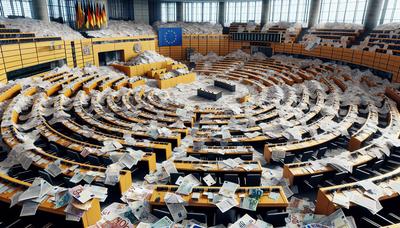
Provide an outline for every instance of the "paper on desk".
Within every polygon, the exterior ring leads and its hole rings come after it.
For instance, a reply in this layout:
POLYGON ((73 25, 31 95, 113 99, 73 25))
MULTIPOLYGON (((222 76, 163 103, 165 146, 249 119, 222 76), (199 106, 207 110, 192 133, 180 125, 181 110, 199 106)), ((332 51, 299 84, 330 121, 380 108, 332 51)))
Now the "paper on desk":
POLYGON ((169 203, 173 204, 178 203, 183 203, 185 202, 183 198, 179 195, 175 194, 176 193, 167 192, 164 197, 164 199, 165 203, 169 203))
POLYGON ((159 220, 150 227, 155 228, 167 228, 165 227, 169 228, 173 225, 173 221, 172 221, 166 216, 165 216, 159 220))
POLYGON ((253 211, 256 211, 259 200, 255 198, 247 197, 243 197, 245 198, 241 198, 240 207, 240 208, 253 211))
POLYGON ((219 195, 220 194, 227 197, 232 197, 234 196, 237 189, 238 187, 239 189, 239 185, 235 183, 227 181, 224 181, 223 185, 222 186, 219 191, 219 195))
POLYGON ((216 205, 222 213, 224 213, 234 207, 238 205, 239 203, 233 198, 228 197, 224 197, 222 200, 217 203, 216 204, 216 205))
POLYGON ((80 202, 83 203, 85 203, 94 197, 94 194, 89 191, 88 189, 83 187, 84 186, 78 185, 74 187, 70 189, 69 188, 69 193, 76 199, 80 202))
MULTIPOLYGON (((256 222, 256 220, 252 218, 252 217, 247 214, 246 214, 243 216, 233 224, 229 227, 232 228, 241 228, 252 227, 249 225, 255 224, 256 222)), ((261 228, 265 228, 263 227, 258 227, 261 228)), ((259 224, 261 224, 260 222, 259 224)))
POLYGON ((318 224, 329 227, 346 228, 354 228, 346 217, 342 210, 343 209, 339 209, 337 210, 328 216, 325 216, 321 218, 314 219, 310 221, 307 222, 307 224, 318 224))
POLYGON ((350 201, 369 210, 372 214, 376 214, 378 212, 382 209, 382 206, 379 201, 374 200, 357 193, 355 193, 351 195, 350 201))
POLYGON ((85 174, 82 173, 78 170, 76 170, 74 175, 70 180, 70 182, 77 184, 78 183, 84 179, 85 175, 85 174))
POLYGON ((172 173, 178 173, 178 172, 173 161, 171 160, 167 160, 162 162, 162 166, 165 170, 168 175, 170 175, 172 173))
POLYGON ((18 192, 14 194, 11 198, 11 200, 9 208, 11 208, 19 202, 19 196, 24 192, 18 192))
POLYGON ((191 193, 193 188, 197 186, 201 185, 201 183, 196 177, 191 174, 188 175, 183 178, 181 185, 178 188, 176 192, 176 193, 184 195, 188 195, 191 193))
POLYGON ((257 219, 257 220, 254 225, 256 226, 254 227, 263 228, 273 228, 273 225, 270 224, 260 219, 257 219))
POLYGON ((349 209, 350 204, 350 200, 349 199, 346 195, 339 193, 335 192, 333 198, 333 203, 337 204, 347 209, 349 209))
POLYGON ((52 177, 56 177, 62 173, 62 171, 60 167, 60 162, 58 161, 60 160, 56 161, 52 163, 51 163, 46 167, 45 171, 49 173, 52 177))
POLYGON ((63 191, 58 191, 55 195, 55 209, 62 207, 70 203, 72 199, 72 197, 68 190, 61 190, 63 191))
POLYGON ((206 175, 204 178, 203 176, 203 181, 208 185, 206 186, 211 186, 215 184, 216 184, 216 182, 212 176, 210 175, 212 174, 210 174, 206 175))
POLYGON ((174 221, 175 222, 179 222, 186 218, 187 216, 187 212, 183 204, 181 203, 166 203, 167 206, 170 213, 171 214, 174 221))
POLYGON ((20 217, 28 216, 32 216, 35 215, 38 208, 40 204, 40 203, 29 201, 25 201, 23 204, 22 211, 21 209, 20 217))
POLYGON ((139 160, 137 160, 128 153, 124 153, 124 155, 120 158, 119 162, 129 169, 130 169, 139 162, 137 161, 139 160))
POLYGON ((286 152, 282 150, 274 150, 272 151, 272 155, 271 157, 273 161, 280 161, 280 160, 285 158, 286 154, 286 152))

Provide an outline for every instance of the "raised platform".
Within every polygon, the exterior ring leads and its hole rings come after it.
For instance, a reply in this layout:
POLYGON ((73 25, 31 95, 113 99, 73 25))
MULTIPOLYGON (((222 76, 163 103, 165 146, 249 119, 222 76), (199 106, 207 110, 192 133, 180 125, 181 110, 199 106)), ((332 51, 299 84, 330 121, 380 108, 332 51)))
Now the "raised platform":
POLYGON ((236 87, 235 84, 230 83, 225 81, 219 80, 214 80, 214 86, 222 88, 232 92, 235 92, 236 91, 236 87))
POLYGON ((220 98, 222 97, 222 92, 217 92, 209 91, 201 88, 197 90, 197 96, 199 96, 207 99, 216 101, 220 98))

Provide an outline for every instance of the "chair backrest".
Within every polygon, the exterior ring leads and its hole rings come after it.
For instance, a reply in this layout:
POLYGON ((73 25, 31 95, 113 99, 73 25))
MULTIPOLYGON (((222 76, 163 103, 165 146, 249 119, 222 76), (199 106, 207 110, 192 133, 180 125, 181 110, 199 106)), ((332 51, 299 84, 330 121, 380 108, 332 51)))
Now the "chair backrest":
POLYGON ((274 212, 272 213, 268 213, 263 217, 264 221, 269 223, 275 227, 279 227, 284 226, 286 225, 285 218, 289 216, 289 213, 287 212, 274 212))
POLYGON ((286 164, 290 163, 294 163, 293 162, 295 158, 295 154, 288 154, 290 155, 286 155, 284 159, 284 163, 286 164))
POLYGON ((246 177, 246 185, 249 186, 260 186, 261 178, 261 174, 247 174, 246 177))
POLYGON ((318 175, 314 175, 310 177, 309 184, 313 186, 314 188, 323 178, 323 174, 316 174, 318 175))
POLYGON ((226 226, 230 223, 234 223, 237 219, 237 215, 236 210, 237 209, 234 208, 230 209, 224 213, 223 213, 218 209, 216 210, 215 219, 215 224, 222 224, 226 226))
POLYGON ((314 151, 306 151, 308 152, 304 152, 301 158, 301 160, 302 162, 307 161, 311 158, 314 153, 314 151))
POLYGON ((98 157, 93 155, 87 155, 87 157, 86 157, 90 164, 98 166, 100 165, 100 161, 98 157))
POLYGON ((58 146, 51 142, 50 141, 49 147, 51 151, 57 153, 58 154, 59 153, 59 149, 58 146))
POLYGON ((333 180, 335 183, 339 183, 345 179, 349 174, 348 172, 344 171, 336 173, 335 174, 333 178, 333 180))
POLYGON ((317 154, 317 158, 320 158, 324 156, 328 148, 326 147, 321 147, 320 149, 319 147, 317 154))
POLYGON ((54 185, 54 183, 53 179, 50 175, 50 174, 42 170, 38 170, 38 172, 40 176, 41 177, 49 183, 49 184, 54 185))
POLYGON ((377 161, 373 164, 371 168, 373 169, 371 170, 375 170, 381 168, 385 161, 383 160, 379 160, 377 161))
POLYGON ((66 152, 68 157, 74 160, 74 161, 81 162, 82 160, 79 154, 77 154, 79 153, 71 150, 67 150, 66 152))
POLYGON ((104 157, 103 155, 102 160, 103 164, 106 166, 113 164, 113 161, 108 157, 104 157))
POLYGON ((245 154, 247 155, 242 155, 240 156, 242 160, 249 161, 253 160, 253 157, 250 153, 249 155, 245 154))
POLYGON ((369 173, 358 168, 357 168, 353 170, 353 174, 356 178, 365 179, 363 178, 367 178, 371 175, 369 173))
POLYGON ((189 220, 193 220, 191 219, 195 220, 200 223, 207 224, 207 215, 203 213, 198 213, 188 212, 187 214, 187 218, 185 219, 189 220))
POLYGON ((239 177, 239 175, 237 174, 224 174, 223 177, 223 181, 227 181, 232 182, 238 184, 240 184, 239 177))

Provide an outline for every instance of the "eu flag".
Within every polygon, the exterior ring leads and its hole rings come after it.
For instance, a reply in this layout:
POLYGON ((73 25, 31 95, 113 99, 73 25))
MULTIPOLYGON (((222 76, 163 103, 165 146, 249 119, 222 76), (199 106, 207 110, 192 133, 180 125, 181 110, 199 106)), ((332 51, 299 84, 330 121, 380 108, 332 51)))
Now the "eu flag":
POLYGON ((182 44, 182 28, 159 28, 158 33, 158 39, 159 45, 160 47, 165 46, 181 46, 182 44))

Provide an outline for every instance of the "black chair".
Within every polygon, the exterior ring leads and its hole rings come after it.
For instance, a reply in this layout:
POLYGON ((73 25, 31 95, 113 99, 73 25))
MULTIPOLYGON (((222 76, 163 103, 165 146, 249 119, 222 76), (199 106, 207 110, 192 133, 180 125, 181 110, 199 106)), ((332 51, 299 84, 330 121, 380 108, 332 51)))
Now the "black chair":
POLYGON ((314 151, 306 151, 308 152, 304 152, 301 158, 301 162, 304 162, 310 160, 314 153, 314 151))
POLYGON ((273 212, 268 212, 266 213, 262 216, 264 221, 269 223, 275 227, 282 227, 286 225, 286 223, 285 218, 288 217, 289 213, 287 212, 277 212, 271 211, 273 212))
POLYGON ((226 226, 230 223, 232 223, 236 222, 237 218, 237 215, 236 210, 237 209, 233 208, 223 213, 218 209, 216 209, 215 217, 215 221, 214 224, 222 224, 226 226))
POLYGON ((53 178, 50 175, 50 174, 42 170, 38 170, 39 176, 48 182, 49 184, 54 185, 55 185, 54 182, 53 178))
POLYGON ((177 172, 179 173, 171 173, 170 176, 170 183, 174 185, 180 176, 183 177, 185 176, 185 174, 181 172, 177 172))
POLYGON ((328 148, 329 147, 322 147, 320 148, 319 148, 317 153, 316 156, 317 159, 314 160, 320 159, 324 156, 328 148))
POLYGON ((191 173, 195 178, 201 182, 201 177, 200 173, 191 173))
POLYGON ((91 165, 100 166, 101 163, 100 162, 99 158, 97 156, 91 155, 87 155, 86 160, 87 158, 87 160, 91 165))
POLYGON ((286 164, 293 163, 295 159, 295 154, 290 154, 286 155, 284 159, 281 159, 281 161, 282 165, 286 164))
POLYGON ((113 164, 113 161, 108 157, 102 156, 104 157, 100 157, 102 158, 102 163, 105 165, 103 166, 107 166, 113 164))
POLYGON ((358 181, 364 179, 366 179, 370 177, 371 176, 370 173, 363 170, 359 168, 357 168, 353 170, 353 176, 357 182, 358 181))
POLYGON ((73 138, 74 138, 79 141, 84 142, 85 141, 82 136, 76 133, 72 133, 73 138))
POLYGON ((66 150, 66 156, 71 159, 77 162, 82 162, 82 161, 81 157, 79 153, 71 150, 66 150))
POLYGON ((253 160, 253 156, 251 155, 242 155, 240 156, 242 160, 247 161, 252 161, 253 160))
POLYGON ((208 153, 210 154, 207 154, 207 160, 212 160, 213 161, 217 160, 217 155, 212 153, 208 153))
POLYGON ((199 213, 189 212, 187 214, 187 218, 185 219, 190 220, 195 220, 200 223, 205 224, 207 224, 207 215, 203 213, 199 213))
POLYGON ((53 154, 59 155, 60 151, 57 145, 56 145, 51 142, 48 146, 49 146, 49 152, 53 154))
POLYGON ((330 186, 341 184, 342 181, 349 176, 349 173, 345 171, 340 172, 336 173, 335 173, 331 180, 327 180, 324 182, 330 186))
POLYGON ((323 177, 323 174, 316 174, 318 175, 314 175, 309 178, 309 180, 305 180, 304 183, 306 188, 312 189, 316 188, 318 184, 322 181, 323 177))
POLYGON ((240 185, 240 179, 238 174, 224 174, 223 177, 223 181, 227 181, 235 183, 240 185))
POLYGON ((261 174, 247 174, 246 177, 246 186, 260 186, 261 182, 261 174))

